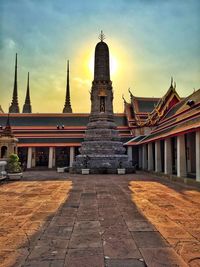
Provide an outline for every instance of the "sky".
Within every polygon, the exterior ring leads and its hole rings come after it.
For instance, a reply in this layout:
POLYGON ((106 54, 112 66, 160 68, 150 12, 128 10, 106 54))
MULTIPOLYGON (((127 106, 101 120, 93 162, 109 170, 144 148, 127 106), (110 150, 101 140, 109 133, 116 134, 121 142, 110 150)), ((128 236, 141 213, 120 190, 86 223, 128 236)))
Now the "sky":
POLYGON ((113 83, 114 99, 114 112, 123 112, 122 94, 129 103, 130 99, 129 87, 134 96, 153 97, 162 97, 169 88, 172 75, 177 85, 177 91, 182 97, 191 94, 194 89, 200 88, 200 0, 104 0, 98 1, 88 0, 0 0, 0 104, 6 113, 12 98, 15 53, 18 53, 18 94, 21 111, 26 93, 27 75, 30 71, 30 92, 33 112, 52 113, 61 112, 64 106, 66 82, 66 69, 67 59, 70 59, 70 77, 71 101, 73 112, 83 113, 90 112, 90 98, 89 94, 93 78, 93 71, 94 49, 99 40, 98 35, 102 29, 106 37, 105 41, 109 47, 112 68, 111 79, 113 83))

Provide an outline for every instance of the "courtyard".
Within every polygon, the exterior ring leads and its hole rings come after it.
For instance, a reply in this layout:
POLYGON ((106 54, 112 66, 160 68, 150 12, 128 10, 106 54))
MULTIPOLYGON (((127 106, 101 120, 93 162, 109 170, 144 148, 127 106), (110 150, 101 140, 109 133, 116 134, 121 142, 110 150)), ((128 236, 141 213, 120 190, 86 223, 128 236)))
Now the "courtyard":
POLYGON ((200 193, 199 189, 176 183, 144 173, 125 175, 74 175, 66 173, 60 174, 53 171, 31 172, 24 172, 24 177, 21 181, 1 182, 0 187, 0 266, 5 267, 18 266, 31 267, 129 267, 190 266, 195 267, 200 266, 200 193))

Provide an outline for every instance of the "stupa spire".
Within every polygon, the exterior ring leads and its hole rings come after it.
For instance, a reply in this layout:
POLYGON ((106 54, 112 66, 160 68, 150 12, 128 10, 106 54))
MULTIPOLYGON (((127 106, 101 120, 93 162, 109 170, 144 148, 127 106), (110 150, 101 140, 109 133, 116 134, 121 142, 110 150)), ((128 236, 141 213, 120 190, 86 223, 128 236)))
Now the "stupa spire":
POLYGON ((27 88, 25 102, 23 108, 23 113, 32 113, 32 110, 30 98, 30 92, 29 77, 29 73, 28 71, 27 84, 27 88))
POLYGON ((72 111, 70 99, 70 91, 69 76, 69 59, 67 62, 67 80, 66 91, 66 95, 65 104, 63 109, 63 113, 72 113, 72 111))
POLYGON ((16 52, 15 67, 15 71, 14 82, 13 95, 11 104, 9 108, 9 113, 19 113, 18 95, 17 80, 17 54, 16 52))
POLYGON ((13 135, 12 129, 10 123, 10 115, 8 112, 8 115, 6 125, 4 129, 3 128, 2 136, 7 136, 12 137, 13 135))

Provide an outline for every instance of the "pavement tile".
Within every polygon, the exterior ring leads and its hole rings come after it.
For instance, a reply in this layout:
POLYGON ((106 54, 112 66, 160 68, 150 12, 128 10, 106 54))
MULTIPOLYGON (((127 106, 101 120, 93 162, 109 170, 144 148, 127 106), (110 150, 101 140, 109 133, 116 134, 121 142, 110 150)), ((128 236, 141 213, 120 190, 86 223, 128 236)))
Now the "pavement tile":
POLYGON ((153 248, 166 247, 170 245, 165 241, 165 240, 160 234, 160 233, 155 231, 151 231, 149 232, 132 232, 132 234, 133 238, 136 243, 136 245, 140 248, 153 248))
POLYGON ((93 232, 84 234, 86 233, 80 233, 80 232, 76 234, 73 234, 70 240, 69 247, 70 248, 89 248, 87 247, 93 248, 102 247, 102 242, 99 233, 93 232))
POLYGON ((40 244, 43 246, 35 246, 33 250, 30 254, 28 258, 28 261, 35 261, 52 260, 64 260, 65 258, 66 253, 67 249, 56 248, 52 245, 48 246, 50 245, 40 244))
POLYGON ((46 261, 46 260, 44 261, 29 261, 24 264, 23 267, 63 267, 64 265, 64 260, 50 260, 46 261))
POLYGON ((132 221, 126 221, 126 223, 128 227, 129 231, 137 231, 135 232, 142 231, 146 231, 144 232, 152 231, 156 231, 155 227, 149 222, 146 220, 140 221, 142 220, 134 220, 132 221))
POLYGON ((173 267, 184 267, 188 266, 176 253, 172 248, 143 248, 141 249, 140 250, 142 255, 148 267, 162 267, 166 266, 173 267))
POLYGON ((122 259, 123 260, 119 259, 106 259, 105 262, 105 267, 146 267, 145 262, 144 264, 143 259, 124 259, 126 260, 122 259))
POLYGON ((123 225, 116 225, 112 226, 108 227, 110 228, 106 228, 102 229, 102 238, 103 240, 118 239, 118 240, 125 239, 130 239, 132 238, 131 234, 128 230, 128 228, 123 225))
POLYGON ((100 249, 92 248, 88 248, 86 249, 69 249, 65 262, 65 267, 104 267, 104 260, 103 251, 100 249))
POLYGON ((140 258, 141 256, 141 255, 133 239, 120 239, 122 240, 115 239, 111 239, 109 240, 103 241, 103 245, 104 253, 105 257, 108 257, 114 259, 121 259, 136 258, 140 258))

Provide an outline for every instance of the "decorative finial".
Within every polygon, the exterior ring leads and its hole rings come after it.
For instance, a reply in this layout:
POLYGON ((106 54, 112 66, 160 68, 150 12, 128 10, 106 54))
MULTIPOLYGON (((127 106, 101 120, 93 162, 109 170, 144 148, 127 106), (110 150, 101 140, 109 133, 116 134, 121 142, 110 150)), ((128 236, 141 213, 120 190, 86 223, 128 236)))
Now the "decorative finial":
POLYGON ((102 43, 105 38, 105 34, 104 36, 102 29, 101 32, 99 36, 99 38, 101 41, 102 43))
POLYGON ((122 98, 124 102, 125 103, 126 103, 126 99, 124 98, 124 94, 122 94, 122 98))
POLYGON ((176 82, 174 82, 174 89, 176 89, 176 82))
POLYGON ((133 97, 133 95, 129 87, 128 91, 131 97, 133 97))
POLYGON ((173 87, 173 77, 171 77, 171 87, 173 87))

